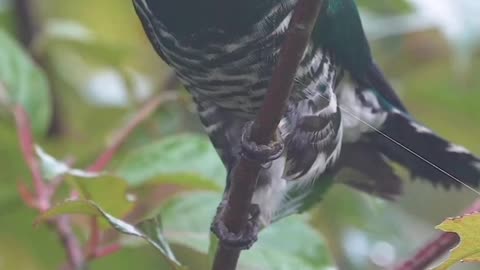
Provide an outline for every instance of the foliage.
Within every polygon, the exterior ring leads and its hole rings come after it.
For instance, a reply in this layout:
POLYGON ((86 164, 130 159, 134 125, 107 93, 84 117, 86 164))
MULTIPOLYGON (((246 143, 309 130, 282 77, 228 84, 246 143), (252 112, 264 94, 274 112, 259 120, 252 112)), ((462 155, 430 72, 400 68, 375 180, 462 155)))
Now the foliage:
MULTIPOLYGON (((23 192, 24 202, 42 211, 37 223, 48 221, 65 214, 84 214, 100 217, 102 221, 121 233, 142 238, 159 250, 172 269, 184 269, 173 253, 167 241, 188 247, 200 253, 206 254, 209 243, 209 225, 223 189, 225 174, 223 166, 206 137, 190 134, 178 136, 165 137, 126 153, 120 162, 112 169, 113 174, 76 169, 52 156, 36 145, 36 153, 40 166, 41 178, 51 183, 64 178, 76 194, 70 199, 59 203, 45 211, 23 192), (183 189, 210 190, 210 193, 198 192, 187 195, 177 195, 165 201, 159 208, 160 214, 156 218, 143 220, 135 227, 114 216, 125 216, 131 212, 135 202, 128 200, 128 191, 144 193, 149 188, 168 185, 175 185, 183 189)), ((266 269, 290 269, 294 267, 305 269, 317 269, 321 265, 326 268, 332 264, 323 240, 304 220, 291 220, 285 225, 279 224, 275 229, 267 230, 265 239, 253 250, 245 255, 244 265, 266 269), (277 235, 289 235, 310 240, 307 245, 290 245, 286 250, 273 249, 278 241, 277 235), (312 251, 322 254, 322 256, 311 256, 312 251)), ((3 72, 0 77, 8 90, 8 98, 17 102, 29 112, 29 118, 24 121, 40 124, 37 135, 44 135, 50 119, 37 110, 51 107, 45 76, 27 55, 7 34, 2 33, 3 47, 13 52, 10 59, 3 59, 3 72), (22 92, 32 90, 39 80, 43 95, 22 92), (9 75, 11 63, 19 63, 14 75, 9 75), (29 102, 28 98, 37 98, 37 102, 29 102), (23 77, 33 79, 30 85, 23 77)), ((33 147, 31 139, 22 140, 22 149, 27 160, 35 159, 28 150, 33 147)), ((18 126, 21 136, 29 136, 29 130, 18 126)), ((31 169, 34 176, 37 168, 32 165, 31 169)), ((14 104, 7 104, 13 108, 14 104)))
POLYGON ((8 105, 13 106, 13 104, 20 104, 26 108, 32 121, 34 130, 36 134, 41 135, 45 134, 49 124, 51 115, 51 107, 47 81, 42 70, 37 67, 32 60, 20 47, 18 43, 7 34, 4 30, 0 29, 0 48, 2 48, 2 52, 0 60, 0 65, 1 91, 8 91, 8 96, 5 101, 8 105))
MULTIPOLYGON (((51 226, 31 226, 35 220, 51 225, 60 213, 66 214, 83 249, 91 252, 88 259, 91 269, 175 269, 180 264, 191 269, 207 269, 215 240, 209 233, 209 225, 223 190, 225 171, 208 139, 202 135, 190 102, 180 99, 163 104, 131 133, 99 171, 90 170, 100 157, 112 150, 111 144, 143 107, 143 103, 163 94, 162 84, 168 73, 146 40, 129 1, 97 0, 72 1, 47 0, 37 1, 39 14, 44 18, 43 30, 32 46, 22 48, 14 39, 18 25, 12 5, 0 5, 0 83, 0 260, 0 269, 57 269, 66 262, 65 250, 51 226), (29 210, 19 195, 19 191, 36 196, 30 169, 25 163, 11 111, 14 105, 20 105, 28 112, 37 146, 36 155, 45 185, 56 188, 48 211, 29 210), (58 120, 64 130, 52 135, 47 132, 58 120), (48 60, 41 67, 34 61, 32 55, 48 60), (97 244, 94 236, 98 229, 101 238, 97 244), (91 220, 100 220, 98 226, 91 220)), ((315 210, 279 221, 261 233, 259 242, 241 257, 241 269, 330 269, 335 261, 340 269, 381 269, 391 267, 394 261, 411 254, 413 242, 428 239, 434 220, 460 210, 471 198, 469 193, 436 193, 420 184, 406 185, 406 197, 398 202, 397 206, 364 196, 342 187, 335 186, 328 194, 319 193, 326 200, 315 210), (393 254, 379 250, 378 246, 394 247, 393 254)), ((479 152, 478 138, 480 114, 478 108, 480 77, 467 74, 462 77, 452 77, 451 55, 442 36, 418 31, 389 36, 373 43, 374 53, 393 79, 414 115, 434 129, 479 152)), ((361 0, 362 9, 392 16, 416 10, 408 1, 379 1, 361 0)), ((471 71, 480 68, 478 53, 471 59, 471 71)), ((312 207, 311 201, 307 201, 306 208, 312 207)), ((322 185, 313 188, 323 191, 322 185)))

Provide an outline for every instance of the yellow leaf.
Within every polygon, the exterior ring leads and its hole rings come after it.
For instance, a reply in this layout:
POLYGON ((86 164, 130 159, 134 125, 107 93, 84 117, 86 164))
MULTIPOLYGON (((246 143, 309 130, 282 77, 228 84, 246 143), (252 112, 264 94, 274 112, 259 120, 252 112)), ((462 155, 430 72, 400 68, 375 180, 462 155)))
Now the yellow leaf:
POLYGON ((460 238, 460 244, 451 251, 448 259, 432 270, 446 270, 458 262, 480 262, 480 212, 467 215, 447 219, 435 228, 448 232, 453 232, 458 234, 460 238))

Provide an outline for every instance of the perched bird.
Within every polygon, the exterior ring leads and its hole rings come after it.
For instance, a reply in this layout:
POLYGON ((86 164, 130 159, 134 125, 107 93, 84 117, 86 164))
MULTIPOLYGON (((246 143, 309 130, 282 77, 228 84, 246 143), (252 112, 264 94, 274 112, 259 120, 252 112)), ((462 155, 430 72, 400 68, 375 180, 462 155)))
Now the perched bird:
MULTIPOLYGON (((347 181, 351 186, 389 199, 400 193, 400 180, 389 165, 389 161, 396 162, 411 171, 412 175, 446 187, 466 185, 478 186, 480 179, 480 160, 463 147, 448 142, 415 120, 408 112, 372 58, 370 50, 354 0, 325 0, 311 38, 296 75, 293 91, 277 132, 285 144, 284 152, 261 171, 252 203, 259 208, 258 222, 265 226, 284 214, 295 212, 295 205, 286 194, 295 189, 307 194, 312 181, 321 181, 324 174, 339 167, 351 167, 371 177, 371 181, 347 181)), ((229 173, 232 171, 240 155, 242 128, 254 118, 261 105, 278 58, 280 49, 297 0, 134 0, 135 9, 153 46, 162 59, 173 69, 196 103, 200 120, 229 173)), ((227 178, 226 194, 229 187, 227 178)))

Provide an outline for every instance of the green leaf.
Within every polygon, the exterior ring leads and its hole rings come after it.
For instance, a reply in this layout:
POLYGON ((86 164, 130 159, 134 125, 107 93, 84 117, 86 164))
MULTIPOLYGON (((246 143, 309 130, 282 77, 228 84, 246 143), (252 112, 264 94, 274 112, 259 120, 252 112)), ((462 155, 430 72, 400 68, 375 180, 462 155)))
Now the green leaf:
POLYGON ((411 12, 413 9, 411 5, 407 1, 403 0, 395 1, 385 1, 379 2, 372 0, 359 0, 358 5, 362 8, 366 9, 370 12, 374 12, 380 14, 405 14, 411 12))
POLYGON ((221 194, 212 192, 191 192, 181 194, 173 197, 163 204, 159 212, 162 217, 163 226, 165 235, 171 242, 186 246, 207 255, 209 242, 210 225, 215 213, 217 207, 221 199, 221 194))
POLYGON ((192 134, 185 134, 165 138, 161 140, 147 145, 130 153, 120 164, 116 171, 116 173, 126 179, 132 186, 139 186, 151 182, 177 184, 182 186, 209 189, 222 190, 225 182, 225 169, 217 154, 206 137, 192 134))
POLYGON ((68 180, 73 184, 80 193, 81 197, 86 200, 91 200, 96 202, 103 209, 109 213, 116 216, 124 216, 129 211, 130 211, 133 205, 132 201, 128 199, 127 191, 128 187, 128 183, 124 180, 116 176, 106 174, 102 174, 94 177, 88 177, 70 176, 68 180))
POLYGON ((100 212, 95 203, 89 201, 81 200, 68 200, 55 206, 51 208, 47 211, 40 215, 35 222, 37 224, 42 223, 49 219, 62 215, 69 214, 84 214, 89 215, 102 216, 101 212, 100 212))
POLYGON ((436 270, 447 270, 455 264, 459 262, 480 262, 480 213, 473 214, 447 219, 439 225, 436 228, 446 232, 453 232, 458 234, 461 240, 458 246, 450 252, 450 255, 448 259, 438 266, 433 269, 436 270))
POLYGON ((74 169, 51 156, 38 146, 36 146, 36 152, 41 162, 42 172, 45 179, 51 180, 60 175, 65 175, 69 181, 79 192, 83 199, 95 201, 99 205, 108 212, 116 216, 123 216, 131 209, 133 204, 128 198, 127 194, 128 188, 128 183, 119 177, 112 175, 101 173, 93 173, 78 169, 74 169))
POLYGON ((169 243, 166 240, 161 231, 160 215, 157 217, 145 220, 138 224, 137 227, 156 244, 157 248, 162 250, 162 252, 166 255, 169 260, 175 261, 179 266, 180 264, 177 260, 173 252, 170 247, 169 243))
POLYGON ((95 202, 87 200, 77 200, 75 201, 67 201, 56 206, 43 213, 36 221, 37 224, 60 215, 69 214, 86 214, 101 217, 107 221, 113 228, 121 233, 132 236, 142 238, 150 244, 160 252, 174 270, 182 270, 186 269, 177 261, 168 244, 164 239, 159 230, 159 223, 157 218, 144 221, 145 222, 140 223, 138 228, 115 217, 106 212, 99 206, 95 202))
POLYGON ((219 185, 210 179, 202 177, 201 175, 191 173, 187 173, 183 174, 179 173, 180 174, 163 175, 159 175, 150 179, 145 181, 142 186, 148 189, 152 186, 166 184, 173 184, 190 189, 201 190, 206 190, 211 191, 222 192, 223 188, 219 187, 219 185))
MULTIPOLYGON (((332 267, 332 260, 322 236, 310 226, 305 216, 296 215, 272 224, 260 233, 259 239, 251 250, 243 252, 240 262, 244 269, 288 270, 295 269, 317 270, 332 267)), ((164 227, 164 235, 172 242, 189 247, 208 255, 212 260, 216 247, 214 241, 207 250, 210 235, 209 230, 211 222, 221 198, 220 194, 209 192, 193 192, 174 197, 162 206, 160 211, 164 227)))
POLYGON ((212 268, 217 250, 218 250, 219 242, 218 238, 212 233, 210 233, 210 239, 208 253, 208 262, 209 268, 212 268))
POLYGON ((4 31, 0 28, 0 49, 2 52, 0 55, 0 81, 6 89, 8 94, 8 98, 10 103, 22 105, 28 113, 31 120, 33 132, 37 135, 44 135, 48 128, 51 116, 51 100, 47 80, 43 72, 35 65, 33 61, 26 52, 22 50, 20 45, 15 41, 4 31))
POLYGON ((308 215, 296 215, 281 220, 272 224, 260 233, 258 242, 250 250, 243 252, 240 262, 247 269, 291 270, 292 269, 312 270, 331 269, 334 265, 328 248, 323 238, 318 231, 312 228, 307 219, 308 215))

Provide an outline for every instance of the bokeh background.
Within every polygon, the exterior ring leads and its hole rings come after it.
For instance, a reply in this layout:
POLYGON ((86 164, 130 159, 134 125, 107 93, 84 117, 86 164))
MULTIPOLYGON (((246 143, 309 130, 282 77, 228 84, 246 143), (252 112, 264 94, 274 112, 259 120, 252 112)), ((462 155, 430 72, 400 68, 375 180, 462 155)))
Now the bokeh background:
MULTIPOLYGON (((165 92, 176 92, 181 98, 163 105, 133 133, 108 169, 122 176, 144 212, 161 212, 166 238, 172 242, 179 258, 193 269, 204 269, 204 253, 208 246, 208 224, 218 202, 224 172, 201 130, 188 97, 183 89, 162 89, 170 71, 155 54, 145 36, 129 0, 33 0, 40 33, 28 49, 42 62, 50 84, 50 95, 39 106, 50 109, 48 131, 36 133, 37 143, 50 154, 61 160, 74 157, 74 166, 81 168, 91 164, 116 133, 146 101, 165 92)), ((365 26, 374 54, 414 116, 440 134, 480 154, 480 15, 480 2, 476 0, 358 0, 365 26)), ((289 265, 302 269, 333 269, 330 261, 335 261, 339 269, 387 269, 410 255, 436 234, 434 227, 446 217, 457 215, 477 197, 472 191, 442 191, 419 181, 410 182, 408 172, 401 172, 405 177, 405 194, 395 202, 384 202, 339 185, 332 189, 321 204, 306 215, 287 220, 262 236, 256 250, 245 254, 245 269, 285 269, 289 265), (305 262, 315 257, 322 257, 322 264, 305 262), (282 262, 283 268, 268 261, 282 262), (288 258, 288 263, 278 258, 288 258)), ((38 214, 24 205, 18 196, 17 185, 20 180, 29 181, 30 177, 20 153, 14 123, 7 110, 0 108, 0 269, 56 269, 65 261, 64 254, 55 234, 45 226, 31 226, 38 214)), ((91 269, 168 269, 153 249, 144 245, 129 243, 128 247, 113 255, 92 262, 91 269)), ((19 37, 19 17, 14 8, 14 0, 0 0, 0 27, 15 37, 19 37)), ((76 232, 85 239, 85 221, 80 218, 76 221, 76 232)), ((470 269, 464 265, 454 269, 470 269)))

